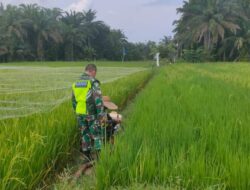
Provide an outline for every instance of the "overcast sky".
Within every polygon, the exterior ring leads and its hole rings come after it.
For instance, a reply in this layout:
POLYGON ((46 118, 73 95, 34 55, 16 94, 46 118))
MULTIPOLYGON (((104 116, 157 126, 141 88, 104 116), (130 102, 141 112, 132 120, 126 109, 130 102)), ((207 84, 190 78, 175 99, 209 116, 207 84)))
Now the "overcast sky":
POLYGON ((179 15, 176 14, 176 9, 182 5, 182 0, 0 0, 5 4, 35 3, 45 7, 58 7, 65 10, 73 10, 80 11, 85 10, 92 9, 97 11, 97 18, 103 21, 107 24, 113 28, 120 29, 123 31, 128 38, 129 41, 136 42, 145 42, 149 40, 158 41, 165 35, 166 36, 172 35, 173 28, 172 24, 174 20, 178 19, 179 15))

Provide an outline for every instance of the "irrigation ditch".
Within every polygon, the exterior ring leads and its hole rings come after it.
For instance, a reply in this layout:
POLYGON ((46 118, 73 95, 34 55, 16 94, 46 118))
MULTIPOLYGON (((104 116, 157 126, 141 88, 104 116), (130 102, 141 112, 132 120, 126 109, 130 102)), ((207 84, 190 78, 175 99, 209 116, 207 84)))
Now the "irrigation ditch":
MULTIPOLYGON (((79 150, 80 148, 78 141, 70 153, 70 159, 63 163, 61 163, 59 168, 50 174, 50 177, 47 177, 43 182, 43 184, 40 184, 41 190, 58 189, 67 189, 75 185, 80 181, 88 183, 89 187, 86 189, 92 189, 91 187, 94 183, 95 178, 93 174, 94 174, 95 167, 93 167, 85 173, 84 172, 80 178, 75 178, 74 174, 82 165, 82 156, 79 150)), ((125 91, 125 96, 119 97, 122 98, 118 101, 114 94, 109 94, 110 83, 106 83, 103 88, 103 95, 108 95, 115 99, 115 103, 119 106, 119 111, 123 116, 124 111, 127 116, 126 109, 130 104, 133 104, 133 101, 138 94, 146 87, 148 83, 155 75, 157 71, 156 69, 151 69, 150 71, 146 71, 147 72, 147 76, 133 87, 131 91, 125 91)), ((118 79, 117 81, 111 82, 119 85, 122 80, 127 79, 132 80, 129 76, 122 79, 118 79)), ((144 72, 145 74, 145 71, 142 71, 131 75, 131 77, 144 72)), ((93 186, 94 190, 96 188, 93 186)))

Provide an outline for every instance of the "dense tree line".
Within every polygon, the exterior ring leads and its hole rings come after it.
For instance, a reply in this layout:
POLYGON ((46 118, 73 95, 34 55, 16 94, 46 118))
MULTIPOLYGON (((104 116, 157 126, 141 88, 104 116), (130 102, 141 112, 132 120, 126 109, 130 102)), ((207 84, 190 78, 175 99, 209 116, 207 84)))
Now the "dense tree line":
POLYGON ((132 43, 127 41, 127 38, 121 30, 117 29, 112 29, 102 21, 96 20, 96 12, 92 10, 77 12, 72 11, 66 12, 58 8, 50 9, 33 4, 27 5, 23 4, 18 6, 8 5, 5 7, 0 3, 0 62, 10 61, 37 60, 67 60, 67 61, 100 59, 109 60, 120 60, 124 58, 126 60, 152 60, 156 52, 160 52, 162 57, 173 63, 177 59, 183 59, 187 61, 197 62, 202 61, 233 61, 250 60, 250 0, 190 0, 184 2, 182 7, 176 10, 182 15, 179 20, 175 21, 174 37, 165 37, 158 43, 150 41, 146 43, 132 43))
POLYGON ((181 15, 180 19, 174 22, 175 26, 175 36, 174 41, 178 49, 178 53, 179 57, 189 60, 196 61, 227 61, 250 60, 250 0, 191 0, 187 1, 184 1, 184 5, 177 10, 181 15))
POLYGON ((0 61, 4 62, 9 61, 13 61, 34 60, 38 61, 45 60, 69 60, 67 61, 82 60, 104 59, 111 60, 121 60, 122 56, 124 56, 126 60, 138 60, 149 59, 149 55, 151 50, 148 46, 151 42, 149 44, 137 43, 132 43, 128 42, 126 37, 121 30, 112 29, 102 21, 96 20, 96 12, 92 10, 80 12, 65 12, 58 8, 50 9, 33 4, 28 5, 22 4, 18 6, 10 5, 4 6, 0 3, 0 61))

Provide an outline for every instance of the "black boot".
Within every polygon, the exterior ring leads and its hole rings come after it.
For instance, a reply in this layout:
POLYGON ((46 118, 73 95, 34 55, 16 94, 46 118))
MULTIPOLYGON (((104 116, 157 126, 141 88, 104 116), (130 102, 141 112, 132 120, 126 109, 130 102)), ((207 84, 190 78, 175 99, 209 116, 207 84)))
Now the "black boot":
POLYGON ((94 161, 98 161, 99 159, 100 154, 100 150, 95 150, 97 151, 93 151, 91 154, 91 156, 94 161))
POLYGON ((90 162, 92 160, 91 151, 89 150, 87 151, 83 151, 84 157, 85 157, 85 161, 83 162, 90 162))

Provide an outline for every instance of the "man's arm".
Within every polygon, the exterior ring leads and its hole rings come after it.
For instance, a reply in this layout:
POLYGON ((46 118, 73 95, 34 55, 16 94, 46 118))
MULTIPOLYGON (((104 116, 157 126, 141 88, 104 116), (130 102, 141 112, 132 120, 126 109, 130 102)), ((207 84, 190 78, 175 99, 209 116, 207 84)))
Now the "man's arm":
POLYGON ((95 103, 97 114, 97 118, 100 119, 104 116, 104 108, 103 104, 102 95, 100 87, 100 82, 98 81, 94 81, 92 85, 93 95, 95 103))
POLYGON ((77 104, 75 96, 73 92, 72 93, 72 105, 75 112, 76 110, 76 108, 77 104))

